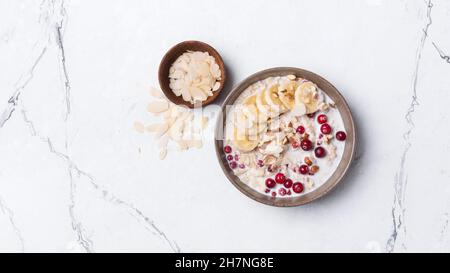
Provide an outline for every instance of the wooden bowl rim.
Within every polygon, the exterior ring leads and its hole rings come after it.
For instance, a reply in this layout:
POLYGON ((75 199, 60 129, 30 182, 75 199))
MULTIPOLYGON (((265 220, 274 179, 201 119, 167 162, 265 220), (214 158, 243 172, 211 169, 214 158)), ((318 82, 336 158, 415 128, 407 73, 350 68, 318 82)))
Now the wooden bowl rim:
POLYGON ((187 40, 179 43, 171 47, 165 54, 161 60, 158 71, 158 78, 160 87, 163 92, 167 98, 173 103, 177 105, 182 105, 186 106, 190 108, 196 108, 206 106, 212 103, 219 95, 223 89, 226 81, 226 72, 225 65, 221 56, 217 50, 213 47, 205 42, 194 40, 187 40), (168 72, 163 71, 166 64, 169 70, 171 65, 180 55, 189 50, 198 51, 194 49, 189 49, 195 46, 196 45, 204 48, 203 52, 207 52, 216 59, 216 63, 218 64, 221 71, 221 75, 220 86, 218 90, 214 91, 212 96, 209 96, 206 100, 202 102, 198 102, 194 104, 183 100, 181 96, 179 97, 175 96, 175 95, 168 85, 164 84, 164 81, 169 81, 169 77, 168 72), (180 54, 175 54, 176 50, 177 51, 181 49, 184 52, 180 54))

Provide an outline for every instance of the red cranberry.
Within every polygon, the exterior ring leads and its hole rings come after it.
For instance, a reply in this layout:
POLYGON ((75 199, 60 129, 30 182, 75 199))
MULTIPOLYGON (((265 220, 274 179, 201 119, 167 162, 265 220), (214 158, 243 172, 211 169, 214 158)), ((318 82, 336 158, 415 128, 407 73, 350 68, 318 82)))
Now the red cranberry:
POLYGON ((301 182, 297 182, 293 184, 293 188, 292 188, 295 193, 302 193, 304 189, 304 187, 302 183, 301 182))
POLYGON ((323 124, 327 122, 327 116, 323 114, 322 114, 318 116, 317 119, 317 120, 319 124, 323 124))
POLYGON ((281 173, 277 173, 275 177, 275 179, 276 183, 281 184, 283 184, 284 183, 286 179, 285 175, 281 173))
POLYGON ((280 195, 281 196, 285 196, 287 192, 286 193, 286 189, 282 188, 280 188, 278 192, 280 195))
POLYGON ((293 184, 293 181, 290 179, 286 179, 286 181, 284 183, 284 187, 287 188, 291 188, 293 184))
POLYGON ((309 171, 309 167, 306 165, 301 165, 299 171, 300 173, 304 175, 308 173, 309 171))
POLYGON ((243 164, 239 164, 239 168, 244 169, 245 167, 245 165, 243 164))
POLYGON ((264 164, 263 160, 259 160, 258 159, 257 164, 259 167, 263 167, 264 165, 264 164))
POLYGON ((273 193, 272 191, 272 196, 275 197, 276 197, 277 193, 274 191, 273 193))
POLYGON ((228 154, 232 152, 232 148, 230 146, 226 146, 224 147, 224 151, 227 155, 228 154))
POLYGON ((301 147, 304 151, 308 151, 312 149, 313 148, 313 144, 309 139, 306 139, 302 140, 300 145, 301 147))
POLYGON ((346 137, 346 133, 342 131, 338 131, 336 134, 336 139, 340 141, 345 141, 347 136, 346 137))
POLYGON ((287 195, 291 195, 291 191, 290 188, 287 192, 287 195))
POLYGON ((322 158, 325 157, 326 153, 326 150, 322 147, 317 147, 314 152, 315 152, 315 156, 318 158, 322 158))
POLYGON ((296 130, 296 132, 300 134, 304 134, 305 132, 305 128, 302 126, 298 126, 296 130))
POLYGON ((266 179, 265 183, 268 189, 269 187, 269 189, 275 187, 276 183, 274 179, 270 178, 269 178, 267 179, 266 179))
POLYGON ((306 115, 310 118, 314 118, 316 114, 316 112, 312 113, 306 115))
POLYGON ((234 157, 235 160, 238 161, 239 161, 239 155, 236 154, 234 157))
POLYGON ((227 155, 227 157, 226 157, 228 161, 232 161, 233 160, 233 156, 231 155, 227 155))
POLYGON ((230 161, 230 165, 229 163, 231 169, 236 169, 238 164, 236 163, 238 162, 233 161, 231 163, 230 161))
POLYGON ((298 149, 300 145, 299 144, 299 143, 295 141, 296 142, 292 142, 292 144, 291 144, 293 149, 298 149))
POLYGON ((325 123, 326 124, 322 124, 320 128, 320 131, 324 134, 330 134, 332 130, 331 126, 329 124, 325 123))

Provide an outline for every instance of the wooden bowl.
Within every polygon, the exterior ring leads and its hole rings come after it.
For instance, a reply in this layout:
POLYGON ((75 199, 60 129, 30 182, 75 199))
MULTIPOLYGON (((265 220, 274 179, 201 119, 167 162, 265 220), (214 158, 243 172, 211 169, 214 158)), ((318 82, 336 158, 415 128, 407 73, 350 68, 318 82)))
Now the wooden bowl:
POLYGON ((282 67, 265 70, 257 73, 247 78, 231 91, 225 100, 218 118, 215 134, 215 142, 216 154, 220 165, 226 176, 235 187, 247 196, 261 203, 273 206, 284 207, 289 207, 303 205, 311 202, 325 195, 341 181, 349 168, 354 157, 357 138, 355 126, 353 118, 349 108, 344 98, 335 87, 322 77, 309 71, 297 68, 282 67), (253 189, 241 181, 233 172, 229 167, 223 148, 223 143, 224 130, 226 122, 226 107, 233 104, 243 91, 252 84, 269 77, 292 75, 312 81, 334 101, 342 117, 347 137, 342 158, 334 172, 328 180, 316 189, 303 195, 285 198, 268 196, 253 189))
POLYGON ((194 104, 183 100, 181 96, 179 97, 175 95, 169 86, 170 81, 169 76, 169 70, 171 66, 176 60, 180 56, 184 53, 188 51, 195 51, 208 52, 212 56, 213 56, 221 71, 221 75, 220 86, 218 90, 214 91, 212 96, 210 96, 204 101, 200 103, 196 103, 195 107, 205 106, 213 102, 218 96, 222 90, 224 86, 226 78, 226 72, 223 60, 219 53, 211 46, 205 43, 198 41, 184 41, 172 47, 164 56, 160 64, 158 73, 159 83, 161 88, 165 95, 169 100, 175 104, 180 105, 184 105, 189 107, 194 108, 194 104))

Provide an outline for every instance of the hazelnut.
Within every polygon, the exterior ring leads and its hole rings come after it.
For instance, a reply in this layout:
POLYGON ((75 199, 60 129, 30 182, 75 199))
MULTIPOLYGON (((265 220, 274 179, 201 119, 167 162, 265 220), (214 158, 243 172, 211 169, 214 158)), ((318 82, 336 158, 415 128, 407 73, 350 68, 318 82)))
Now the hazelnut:
POLYGON ((312 160, 308 157, 306 157, 305 156, 304 161, 308 166, 311 166, 313 164, 312 160))
POLYGON ((314 174, 318 172, 319 170, 319 166, 315 165, 311 167, 310 170, 310 174, 314 174))

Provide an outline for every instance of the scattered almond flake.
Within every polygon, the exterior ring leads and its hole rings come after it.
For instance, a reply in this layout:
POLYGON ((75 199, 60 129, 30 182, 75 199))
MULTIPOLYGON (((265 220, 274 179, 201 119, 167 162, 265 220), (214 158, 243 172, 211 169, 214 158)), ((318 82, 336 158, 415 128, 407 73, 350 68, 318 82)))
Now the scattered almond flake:
POLYGON ((306 178, 305 185, 306 189, 309 190, 313 189, 314 187, 314 181, 309 178, 306 178))
POLYGON ((202 117, 202 121, 201 128, 204 129, 208 126, 209 118, 207 117, 202 117))
MULTIPOLYGON (((196 119, 194 114, 194 110, 181 106, 176 105, 170 102, 164 97, 161 98, 165 100, 159 100, 151 102, 148 107, 152 110, 151 112, 162 118, 162 122, 145 125, 140 122, 135 122, 133 125, 136 130, 140 132, 144 132, 146 131, 154 134, 157 141, 157 145, 161 151, 159 156, 162 160, 166 157, 168 150, 168 146, 171 142, 178 146, 178 150, 183 151, 192 148, 200 149, 203 145, 202 139, 202 132, 206 127, 209 119, 200 113, 196 119)), ((156 89, 152 93, 163 92, 156 89)))
POLYGON ((200 140, 190 140, 189 145, 189 147, 198 148, 196 149, 201 149, 203 145, 202 141, 200 140))
POLYGON ((147 131, 151 133, 155 133, 156 138, 157 137, 161 136, 166 133, 169 128, 169 124, 167 123, 164 123, 160 124, 152 124, 147 126, 146 129, 147 131))
POLYGON ((212 91, 217 91, 220 87, 220 82, 216 82, 213 87, 212 91))
POLYGON ((167 154, 167 148, 162 148, 159 153, 159 156, 160 160, 164 160, 167 154))
POLYGON ((150 90, 150 94, 155 98, 160 99, 164 98, 164 96, 161 90, 157 89, 158 88, 151 87, 150 90))
POLYGON ((220 87, 221 71, 214 58, 208 52, 192 51, 188 51, 183 54, 174 62, 169 70, 169 86, 176 96, 182 96, 183 100, 193 103, 205 101, 208 96, 212 96, 214 91, 217 91, 220 87))
POLYGON ((167 148, 168 143, 170 138, 169 137, 166 133, 165 135, 164 135, 159 138, 158 145, 159 148, 167 148))
POLYGON ((187 150, 189 147, 188 142, 185 140, 179 140, 181 141, 177 141, 178 146, 178 150, 181 151, 187 150))
POLYGON ((166 101, 156 101, 149 103, 147 107, 148 112, 155 113, 160 113, 167 110, 169 106, 168 102, 166 101))
POLYGON ((136 131, 140 133, 144 133, 145 132, 145 128, 144 124, 143 124, 140 122, 136 122, 138 121, 134 122, 133 126, 136 131))

